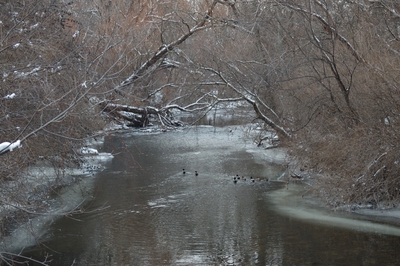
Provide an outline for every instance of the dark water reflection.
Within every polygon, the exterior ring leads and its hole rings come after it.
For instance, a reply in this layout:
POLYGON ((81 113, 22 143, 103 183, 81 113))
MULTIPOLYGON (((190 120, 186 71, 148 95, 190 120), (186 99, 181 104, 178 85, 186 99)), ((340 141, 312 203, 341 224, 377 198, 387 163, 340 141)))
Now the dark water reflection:
POLYGON ((39 257, 46 253, 52 254, 52 265, 396 265, 400 263, 399 249, 400 237, 366 233, 329 227, 301 221, 277 213, 266 194, 282 187, 282 183, 241 181, 236 185, 231 181, 234 175, 279 177, 283 169, 277 165, 259 162, 257 153, 252 144, 243 142, 240 131, 221 128, 197 128, 189 131, 148 135, 122 135, 109 137, 105 143, 104 150, 118 153, 107 170, 98 174, 95 197, 89 208, 94 209, 106 204, 111 207, 104 211, 84 214, 57 220, 42 243, 48 248, 32 248, 26 255, 39 257), (187 173, 183 176, 181 168, 187 169, 187 173), (199 176, 194 175, 195 170, 199 171, 199 176))

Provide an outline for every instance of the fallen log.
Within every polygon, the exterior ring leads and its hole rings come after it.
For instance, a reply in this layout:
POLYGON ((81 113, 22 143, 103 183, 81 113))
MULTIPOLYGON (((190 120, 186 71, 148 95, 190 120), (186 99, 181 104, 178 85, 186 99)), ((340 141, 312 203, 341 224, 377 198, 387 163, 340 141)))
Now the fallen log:
POLYGON ((99 103, 102 109, 102 111, 116 118, 121 119, 127 122, 126 126, 137 127, 145 127, 149 126, 151 117, 152 118, 159 121, 161 125, 168 127, 172 127, 183 126, 182 122, 173 119, 168 109, 158 109, 152 106, 140 107, 125 105, 115 104, 104 101, 99 103))

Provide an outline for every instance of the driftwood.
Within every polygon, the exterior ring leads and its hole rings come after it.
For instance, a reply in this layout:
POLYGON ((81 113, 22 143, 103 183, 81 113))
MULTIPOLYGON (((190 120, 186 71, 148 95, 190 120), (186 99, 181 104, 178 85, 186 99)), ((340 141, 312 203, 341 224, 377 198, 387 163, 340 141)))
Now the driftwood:
POLYGON ((127 122, 126 126, 137 127, 145 127, 149 126, 151 117, 159 121, 161 125, 168 127, 172 127, 183 126, 183 122, 173 119, 169 110, 165 108, 161 109, 156 108, 151 106, 141 107, 137 107, 125 105, 115 104, 104 101, 99 103, 102 109, 102 111, 115 118, 123 120, 127 122))

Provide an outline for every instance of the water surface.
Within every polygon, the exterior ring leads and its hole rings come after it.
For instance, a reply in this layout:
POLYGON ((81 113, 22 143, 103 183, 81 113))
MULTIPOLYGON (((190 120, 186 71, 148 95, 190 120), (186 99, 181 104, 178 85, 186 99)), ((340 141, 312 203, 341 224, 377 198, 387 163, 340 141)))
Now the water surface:
MULTIPOLYGON (((400 237, 389 233, 373 232, 356 227, 347 228, 313 221, 317 218, 299 218, 278 210, 280 205, 285 205, 285 199, 279 201, 273 194, 286 189, 283 183, 270 181, 250 182, 249 177, 265 177, 275 181, 282 173, 284 168, 265 159, 265 150, 256 148, 251 142, 245 140, 239 127, 214 128, 210 127, 201 127, 188 130, 158 134, 127 134, 113 135, 106 138, 103 150, 117 154, 104 172, 98 173, 95 181, 94 198, 87 206, 88 211, 107 205, 107 209, 100 212, 91 212, 64 218, 55 222, 42 240, 43 245, 27 249, 26 254, 38 258, 49 253, 54 261, 49 265, 395 265, 400 263, 400 237), (247 177, 246 181, 232 182, 236 174, 247 177), (186 174, 182 174, 182 168, 186 168, 186 174), (194 171, 198 171, 199 175, 195 176, 194 171)), ((286 204, 292 206, 296 209, 296 204, 286 204)))

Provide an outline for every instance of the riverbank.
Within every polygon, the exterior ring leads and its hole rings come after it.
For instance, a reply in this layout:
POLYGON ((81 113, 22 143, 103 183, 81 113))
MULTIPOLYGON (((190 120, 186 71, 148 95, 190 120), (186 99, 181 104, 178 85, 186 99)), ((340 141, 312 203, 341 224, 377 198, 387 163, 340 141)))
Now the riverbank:
MULTIPOLYGON (((26 187, 31 189, 28 194, 36 195, 38 200, 45 199, 43 208, 29 210, 31 213, 28 221, 18 223, 3 240, 0 249, 18 251, 25 247, 39 243, 51 223, 62 216, 82 211, 80 208, 87 199, 91 199, 94 180, 93 173, 102 169, 104 165, 112 159, 111 154, 104 154, 97 151, 103 145, 103 140, 99 139, 90 143, 79 152, 86 157, 86 168, 74 169, 66 169, 61 181, 56 179, 58 175, 51 166, 44 167, 30 168, 30 178, 26 183, 26 187), (38 196, 40 191, 47 192, 53 190, 53 197, 43 198, 38 196)), ((330 209, 319 199, 308 192, 310 186, 301 181, 294 181, 287 173, 270 182, 281 182, 285 184, 289 181, 288 186, 269 195, 273 197, 277 210, 291 217, 302 220, 319 220, 324 223, 337 215, 341 217, 348 214, 357 213, 364 216, 358 219, 387 223, 396 225, 396 219, 400 218, 400 210, 382 210, 362 209, 334 210, 330 209), (299 212, 300 208, 304 211, 299 212)), ((255 164, 263 165, 271 163, 285 166, 288 162, 287 150, 283 148, 270 148, 264 149, 253 143, 245 145, 245 151, 253 157, 255 164)), ((148 134, 156 133, 160 134, 162 130, 156 128, 135 130, 137 132, 148 134)), ((237 127, 227 127, 223 129, 224 134, 232 134, 232 130, 242 130, 237 127)), ((127 132, 121 128, 111 132, 127 132)), ((356 217, 351 217, 342 224, 345 224, 356 217)), ((383 232, 391 229, 382 229, 383 232)))
POLYGON ((338 226, 354 230, 361 230, 369 232, 377 232, 385 234, 389 234, 400 235, 400 208, 373 208, 373 206, 364 206, 352 204, 338 208, 331 208, 313 193, 312 182, 313 174, 308 173, 307 178, 303 177, 299 180, 300 175, 296 175, 296 173, 301 173, 296 161, 289 159, 287 148, 266 148, 262 154, 258 153, 254 153, 256 161, 274 163, 288 166, 285 173, 280 177, 272 181, 282 182, 286 185, 281 190, 277 190, 268 195, 276 205, 276 209, 280 212, 291 217, 302 220, 313 220, 331 226, 338 226))
POLYGON ((94 173, 100 171, 105 168, 107 163, 113 158, 112 154, 98 151, 103 142, 102 137, 96 140, 92 139, 86 143, 87 144, 76 152, 80 157, 81 163, 79 167, 71 167, 59 169, 49 160, 43 159, 38 161, 35 165, 25 169, 18 179, 5 182, 2 186, 2 190, 6 190, 15 191, 14 195, 7 202, 3 201, 0 209, 1 221, 3 227, 0 244, 0 250, 10 252, 18 253, 26 247, 40 243, 41 239, 49 225, 60 217, 70 215, 84 211, 82 208, 87 199, 91 199, 93 194, 92 191, 94 180, 94 173))
POLYGON ((301 183, 293 183, 281 189, 272 192, 266 195, 273 204, 276 211, 282 214, 301 221, 309 221, 327 226, 338 227, 358 231, 382 234, 400 236, 400 211, 397 209, 388 210, 360 209, 350 211, 348 210, 333 210, 329 208, 321 201, 312 194, 307 193, 309 186, 301 183))
POLYGON ((211 265, 224 263, 264 265, 274 264, 324 264, 327 260, 339 266, 348 261, 352 265, 375 265, 363 262, 367 259, 386 263, 396 257, 400 238, 395 231, 377 222, 354 218, 354 213, 334 211, 318 205, 303 206, 303 201, 317 202, 309 194, 302 196, 307 187, 300 183, 289 183, 288 190, 285 183, 280 180, 285 168, 269 161, 279 162, 285 153, 280 151, 275 152, 281 155, 276 158, 264 149, 259 147, 243 135, 241 128, 218 128, 201 126, 165 133, 148 132, 144 134, 136 132, 112 134, 105 138, 104 151, 115 151, 115 156, 106 171, 95 174, 95 198, 89 202, 92 209, 107 205, 105 211, 77 214, 72 217, 63 217, 51 224, 42 239, 42 245, 36 245, 25 249, 24 255, 37 259, 42 259, 44 248, 53 260, 52 264, 68 266, 72 264, 93 265, 111 264, 116 265, 146 264, 159 265, 211 265), (247 177, 270 177, 270 182, 244 180, 234 183, 232 178, 237 174, 247 177), (186 173, 181 172, 184 166, 186 173))

